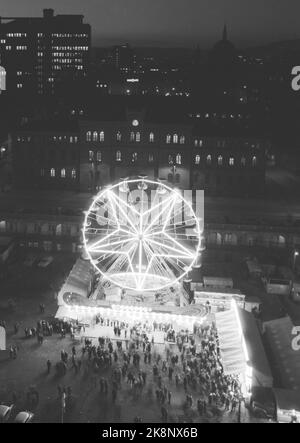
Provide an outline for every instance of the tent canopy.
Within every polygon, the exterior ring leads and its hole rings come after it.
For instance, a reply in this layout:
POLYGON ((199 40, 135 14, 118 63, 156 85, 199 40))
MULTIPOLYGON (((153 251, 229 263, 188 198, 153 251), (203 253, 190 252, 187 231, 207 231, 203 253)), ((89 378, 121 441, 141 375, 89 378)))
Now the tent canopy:
POLYGON ((6 350, 6 334, 5 327, 4 329, 1 325, 0 327, 0 351, 2 351, 6 350))
POLYGON ((245 373, 247 365, 247 361, 242 342, 242 338, 237 330, 239 330, 238 321, 235 311, 232 309, 227 311, 218 313, 216 315, 216 322, 219 338, 221 355, 225 374, 228 375, 237 375, 243 373, 245 373))
POLYGON ((59 293, 58 298, 58 305, 64 304, 62 299, 65 293, 75 293, 85 297, 88 295, 92 279, 91 266, 90 262, 82 260, 83 259, 78 259, 74 265, 66 281, 62 287, 59 293))
POLYGON ((231 375, 245 373, 248 365, 253 369, 252 386, 272 387, 273 383, 273 379, 271 371, 265 352, 256 322, 252 314, 240 308, 236 307, 224 312, 220 312, 216 314, 216 323, 219 337, 221 354, 224 365, 224 370, 226 374, 231 375))

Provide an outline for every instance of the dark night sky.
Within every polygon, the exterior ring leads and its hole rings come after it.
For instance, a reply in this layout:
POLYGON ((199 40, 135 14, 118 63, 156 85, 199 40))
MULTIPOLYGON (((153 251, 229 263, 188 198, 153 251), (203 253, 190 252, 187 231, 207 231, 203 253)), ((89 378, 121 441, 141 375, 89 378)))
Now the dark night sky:
POLYGON ((94 45, 104 46, 125 41, 137 45, 178 46, 195 46, 198 42, 202 48, 209 47, 219 39, 225 21, 228 25, 230 39, 239 46, 252 45, 277 41, 283 39, 300 38, 300 0, 295 0, 1 0, 0 16, 39 16, 43 8, 51 7, 58 13, 77 13, 84 14, 86 19, 92 26, 94 45))

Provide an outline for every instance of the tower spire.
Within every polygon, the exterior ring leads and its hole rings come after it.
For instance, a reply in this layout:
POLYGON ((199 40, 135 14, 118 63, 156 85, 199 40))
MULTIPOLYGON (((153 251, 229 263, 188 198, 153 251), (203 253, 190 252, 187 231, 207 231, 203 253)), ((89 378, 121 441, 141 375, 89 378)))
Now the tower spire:
POLYGON ((223 31, 223 41, 227 41, 228 39, 228 37, 227 24, 225 23, 223 31))

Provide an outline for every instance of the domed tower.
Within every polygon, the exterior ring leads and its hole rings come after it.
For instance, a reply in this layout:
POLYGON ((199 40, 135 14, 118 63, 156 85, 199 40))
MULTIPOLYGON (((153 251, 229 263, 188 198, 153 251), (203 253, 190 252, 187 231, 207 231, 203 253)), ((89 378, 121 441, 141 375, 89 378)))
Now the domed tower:
POLYGON ((215 44, 211 52, 211 62, 214 64, 226 64, 224 65, 235 63, 237 60, 237 53, 234 44, 229 41, 228 36, 228 32, 227 25, 225 24, 222 35, 222 39, 215 44))

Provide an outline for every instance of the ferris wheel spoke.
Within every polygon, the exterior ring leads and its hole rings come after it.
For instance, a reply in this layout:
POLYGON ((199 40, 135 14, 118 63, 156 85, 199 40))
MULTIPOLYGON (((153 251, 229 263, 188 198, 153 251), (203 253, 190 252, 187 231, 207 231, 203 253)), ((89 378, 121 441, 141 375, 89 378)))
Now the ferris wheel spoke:
MULTIPOLYGON (((149 232, 158 221, 159 223, 160 218, 163 217, 164 213, 170 209, 169 207, 171 204, 171 208, 173 206, 173 202, 175 198, 175 196, 171 196, 168 198, 168 202, 163 202, 163 206, 159 211, 157 214, 156 213, 156 209, 155 211, 153 207, 153 210, 150 212, 153 214, 156 214, 145 231, 144 234, 145 236, 149 232)), ((159 204, 161 207, 162 203, 159 204)))
POLYGON ((181 247, 181 243, 175 242, 174 246, 169 245, 162 242, 159 242, 153 239, 147 239, 148 242, 152 245, 157 245, 155 246, 159 248, 159 250, 163 249, 167 251, 165 255, 166 256, 170 255, 171 256, 179 257, 183 258, 187 258, 191 259, 194 255, 188 250, 185 248, 181 247))
POLYGON ((182 251, 186 253, 190 258, 194 257, 194 250, 193 252, 185 247, 175 239, 170 236, 169 234, 165 233, 165 235, 170 241, 172 243, 177 246, 179 251, 182 251))
POLYGON ((156 268, 155 274, 162 275, 162 265, 161 263, 157 264, 159 265, 157 269, 157 266, 153 265, 156 259, 155 256, 148 245, 145 245, 146 254, 148 257, 148 264, 146 268, 146 270, 140 283, 140 287, 143 288, 147 277, 151 272, 151 267, 156 268))
POLYGON ((117 205, 119 209, 120 207, 120 206, 124 205, 127 211, 132 212, 133 212, 138 216, 140 216, 140 213, 132 206, 134 205, 129 205, 127 202, 122 199, 116 194, 111 192, 110 194, 113 198, 115 200, 119 203, 117 205))
POLYGON ((159 198, 159 195, 156 191, 154 199, 153 206, 151 206, 148 210, 144 212, 144 215, 147 215, 151 213, 152 212, 154 212, 166 202, 164 201, 166 201, 173 198, 174 197, 173 195, 169 193, 168 197, 163 198, 163 199, 156 204, 154 204, 156 199, 159 198))
POLYGON ((161 260, 161 259, 166 257, 164 255, 163 257, 159 254, 155 253, 153 249, 148 245, 148 249, 150 252, 149 254, 150 258, 146 272, 142 283, 143 286, 147 275, 149 272, 154 274, 155 275, 159 275, 163 277, 166 277, 166 275, 171 278, 172 278, 172 268, 171 270, 170 265, 171 263, 174 269, 177 266, 174 266, 175 262, 171 262, 171 260, 161 260))
POLYGON ((115 202, 113 203, 110 198, 108 200, 109 204, 111 207, 114 218, 118 227, 119 229, 120 227, 120 223, 119 219, 117 215, 115 204, 115 202))
POLYGON ((127 257, 127 252, 125 251, 115 251, 108 249, 106 250, 104 249, 100 251, 93 251, 98 254, 101 253, 101 255, 93 257, 92 255, 93 260, 98 262, 103 261, 107 261, 109 256, 112 262, 116 261, 116 259, 120 258, 122 261, 124 257, 127 257))
POLYGON ((165 207, 164 205, 168 204, 174 197, 173 195, 169 195, 167 198, 163 199, 146 211, 144 212, 144 216, 148 216, 152 214, 153 213, 155 214, 161 207, 165 207))
MULTIPOLYGON (((103 251, 113 247, 114 246, 119 246, 119 245, 123 246, 128 243, 133 241, 131 240, 133 239, 122 239, 124 240, 120 240, 103 244, 99 245, 95 244, 87 249, 91 252, 103 252, 103 251)), ((115 253, 122 252, 119 247, 118 249, 111 249, 112 252, 117 252, 115 253)))
MULTIPOLYGON (((121 212, 126 221, 130 224, 136 234, 138 234, 138 230, 128 215, 124 210, 121 205, 119 205, 119 209, 121 212)), ((113 199, 118 198, 120 202, 122 200, 115 196, 115 194, 111 193, 112 200, 113 199)), ((129 205, 127 205, 130 209, 131 209, 129 205)))
POLYGON ((92 219, 94 221, 99 224, 99 219, 105 221, 106 224, 111 223, 109 224, 114 224, 119 227, 118 217, 117 219, 115 208, 112 206, 110 201, 107 201, 102 207, 102 205, 95 211, 90 212, 88 218, 88 219, 92 219), (104 206, 105 210, 105 213, 107 210, 107 216, 105 216, 101 214, 99 214, 99 210, 103 211, 103 206, 104 206), (109 217, 111 212, 112 212, 113 217, 109 217), (109 204, 110 206, 111 211, 109 211, 109 204))
POLYGON ((110 222, 112 223, 112 222, 116 224, 117 225, 118 223, 116 222, 118 221, 113 218, 107 216, 107 217, 101 214, 102 215, 95 213, 97 214, 92 214, 94 213, 90 214, 89 214, 88 218, 93 221, 99 223, 98 219, 103 220, 104 220, 106 224, 110 222))
POLYGON ((167 226, 170 221, 170 219, 172 212, 174 209, 176 202, 177 198, 174 198, 167 216, 165 222, 164 222, 162 231, 165 232, 167 226))

